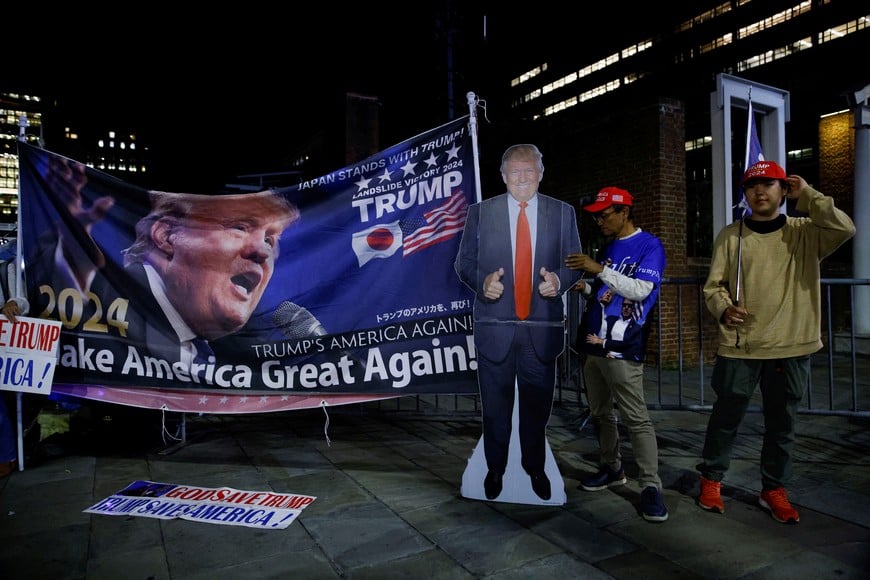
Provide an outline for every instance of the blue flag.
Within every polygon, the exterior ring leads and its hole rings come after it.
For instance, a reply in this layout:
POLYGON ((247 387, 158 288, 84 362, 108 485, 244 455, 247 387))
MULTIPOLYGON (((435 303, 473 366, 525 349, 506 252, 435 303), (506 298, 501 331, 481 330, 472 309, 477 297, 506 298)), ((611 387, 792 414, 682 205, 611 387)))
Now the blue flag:
MULTIPOLYGON (((748 100, 748 120, 747 135, 746 154, 744 162, 744 173, 752 165, 760 161, 765 160, 757 133, 754 115, 751 98, 748 100)), ((741 192, 741 199, 738 205, 742 210, 742 214, 744 217, 751 214, 751 210, 747 202, 744 192, 741 192)))
POLYGON ((748 105, 748 122, 747 137, 746 156, 744 166, 744 171, 757 162, 765 160, 757 132, 751 99, 748 105))

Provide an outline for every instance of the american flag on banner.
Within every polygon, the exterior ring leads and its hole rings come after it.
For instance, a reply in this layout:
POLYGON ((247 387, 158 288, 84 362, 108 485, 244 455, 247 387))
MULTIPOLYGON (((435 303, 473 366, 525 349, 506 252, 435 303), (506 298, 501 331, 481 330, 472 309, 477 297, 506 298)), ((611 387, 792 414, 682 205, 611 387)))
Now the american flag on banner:
POLYGON ((421 217, 400 221, 403 237, 403 258, 418 251, 451 238, 463 230, 467 213, 468 206, 465 194, 461 190, 455 192, 444 204, 426 213, 421 217))

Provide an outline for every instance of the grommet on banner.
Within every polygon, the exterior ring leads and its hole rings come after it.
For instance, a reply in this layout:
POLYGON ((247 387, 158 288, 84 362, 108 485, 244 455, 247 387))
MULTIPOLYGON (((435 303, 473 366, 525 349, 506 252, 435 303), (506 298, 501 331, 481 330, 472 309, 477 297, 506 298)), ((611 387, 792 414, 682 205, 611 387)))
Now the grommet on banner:
POLYGON ((326 408, 328 404, 326 400, 321 400, 320 405, 323 409, 326 418, 324 428, 324 433, 326 441, 328 446, 331 446, 331 441, 328 434, 328 430, 330 419, 326 408))

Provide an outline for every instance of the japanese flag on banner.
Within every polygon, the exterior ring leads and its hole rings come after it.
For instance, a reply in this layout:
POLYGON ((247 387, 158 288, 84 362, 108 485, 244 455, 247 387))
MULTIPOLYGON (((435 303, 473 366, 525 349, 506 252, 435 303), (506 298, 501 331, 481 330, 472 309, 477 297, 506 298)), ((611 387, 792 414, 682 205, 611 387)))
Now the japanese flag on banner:
POLYGON ((353 234, 352 241, 352 246, 357 256, 360 268, 373 258, 387 258, 395 254, 398 249, 402 247, 403 243, 402 230, 399 221, 385 224, 377 224, 366 229, 353 234))

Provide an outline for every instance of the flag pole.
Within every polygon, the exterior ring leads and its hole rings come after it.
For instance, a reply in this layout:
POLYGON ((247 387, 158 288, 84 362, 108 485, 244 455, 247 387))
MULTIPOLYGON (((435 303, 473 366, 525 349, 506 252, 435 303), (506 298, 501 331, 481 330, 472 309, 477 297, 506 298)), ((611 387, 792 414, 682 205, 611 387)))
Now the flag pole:
MULTIPOLYGON (((15 292, 11 293, 13 298, 22 295, 25 291, 23 287, 23 266, 22 257, 23 245, 22 236, 21 193, 21 149, 19 145, 17 149, 18 165, 18 205, 16 231, 15 276, 15 292)), ((23 394, 20 390, 16 395, 17 452, 19 471, 23 471, 25 467, 24 436, 23 405, 23 394)), ((27 118, 23 114, 19 121, 19 143, 26 143, 26 134, 27 118)))
POLYGON ((482 201, 481 181, 479 167, 479 157, 476 108, 479 101, 474 92, 469 91, 466 95, 469 108, 469 130, 471 134, 474 165, 475 184, 476 190, 474 199, 478 202, 482 201))
POLYGON ((756 161, 751 158, 753 148, 752 143, 752 136, 754 123, 753 110, 751 96, 751 91, 752 87, 750 85, 748 92, 748 99, 747 97, 748 104, 747 127, 746 146, 744 160, 744 173, 748 168, 749 166, 756 161))
MULTIPOLYGON (((744 161, 744 173, 754 164, 765 159, 757 133, 752 100, 751 97, 752 86, 748 88, 747 105, 748 103, 746 146, 744 161)), ((743 221, 751 212, 744 189, 741 193, 741 199, 736 207, 742 208, 739 232, 741 238, 738 242, 738 287, 735 294, 735 300, 739 301, 742 266, 740 259, 742 256, 742 231, 743 221)))
MULTIPOLYGON (((742 209, 738 230, 737 263, 737 277, 735 294, 734 299, 734 305, 739 307, 740 301, 740 292, 742 281, 742 232, 745 218, 747 213, 748 203, 746 199, 745 191, 742 191, 741 200, 739 204, 742 209)), ((751 92, 752 87, 750 85, 747 98, 748 106, 746 148, 744 166, 744 173, 748 170, 751 160, 751 153, 753 149, 754 114, 752 109, 751 92)), ((739 347, 740 341, 740 335, 738 329, 736 335, 735 347, 739 347)))
MULTIPOLYGON (((742 236, 743 222, 747 212, 747 202, 744 190, 741 194, 741 200, 739 204, 742 210, 738 230, 737 271, 737 287, 735 293, 735 306, 739 305, 741 280, 742 274, 742 236)), ((744 173, 749 168, 750 164, 751 137, 753 122, 753 113, 751 97, 751 85, 748 94, 748 114, 746 148, 744 166, 744 173)), ((739 343, 739 334, 738 336, 738 345, 739 343)), ((741 190, 743 189, 741 184, 741 190)))
MULTIPOLYGON (((20 148, 17 148, 18 160, 18 205, 16 230, 15 279, 15 293, 22 296, 23 288, 23 264, 22 260, 23 244, 21 232, 22 221, 21 208, 21 176, 20 163, 21 155, 20 148)), ((19 121, 20 127, 18 141, 21 143, 26 143, 26 132, 27 120, 26 116, 22 115, 19 121)))

